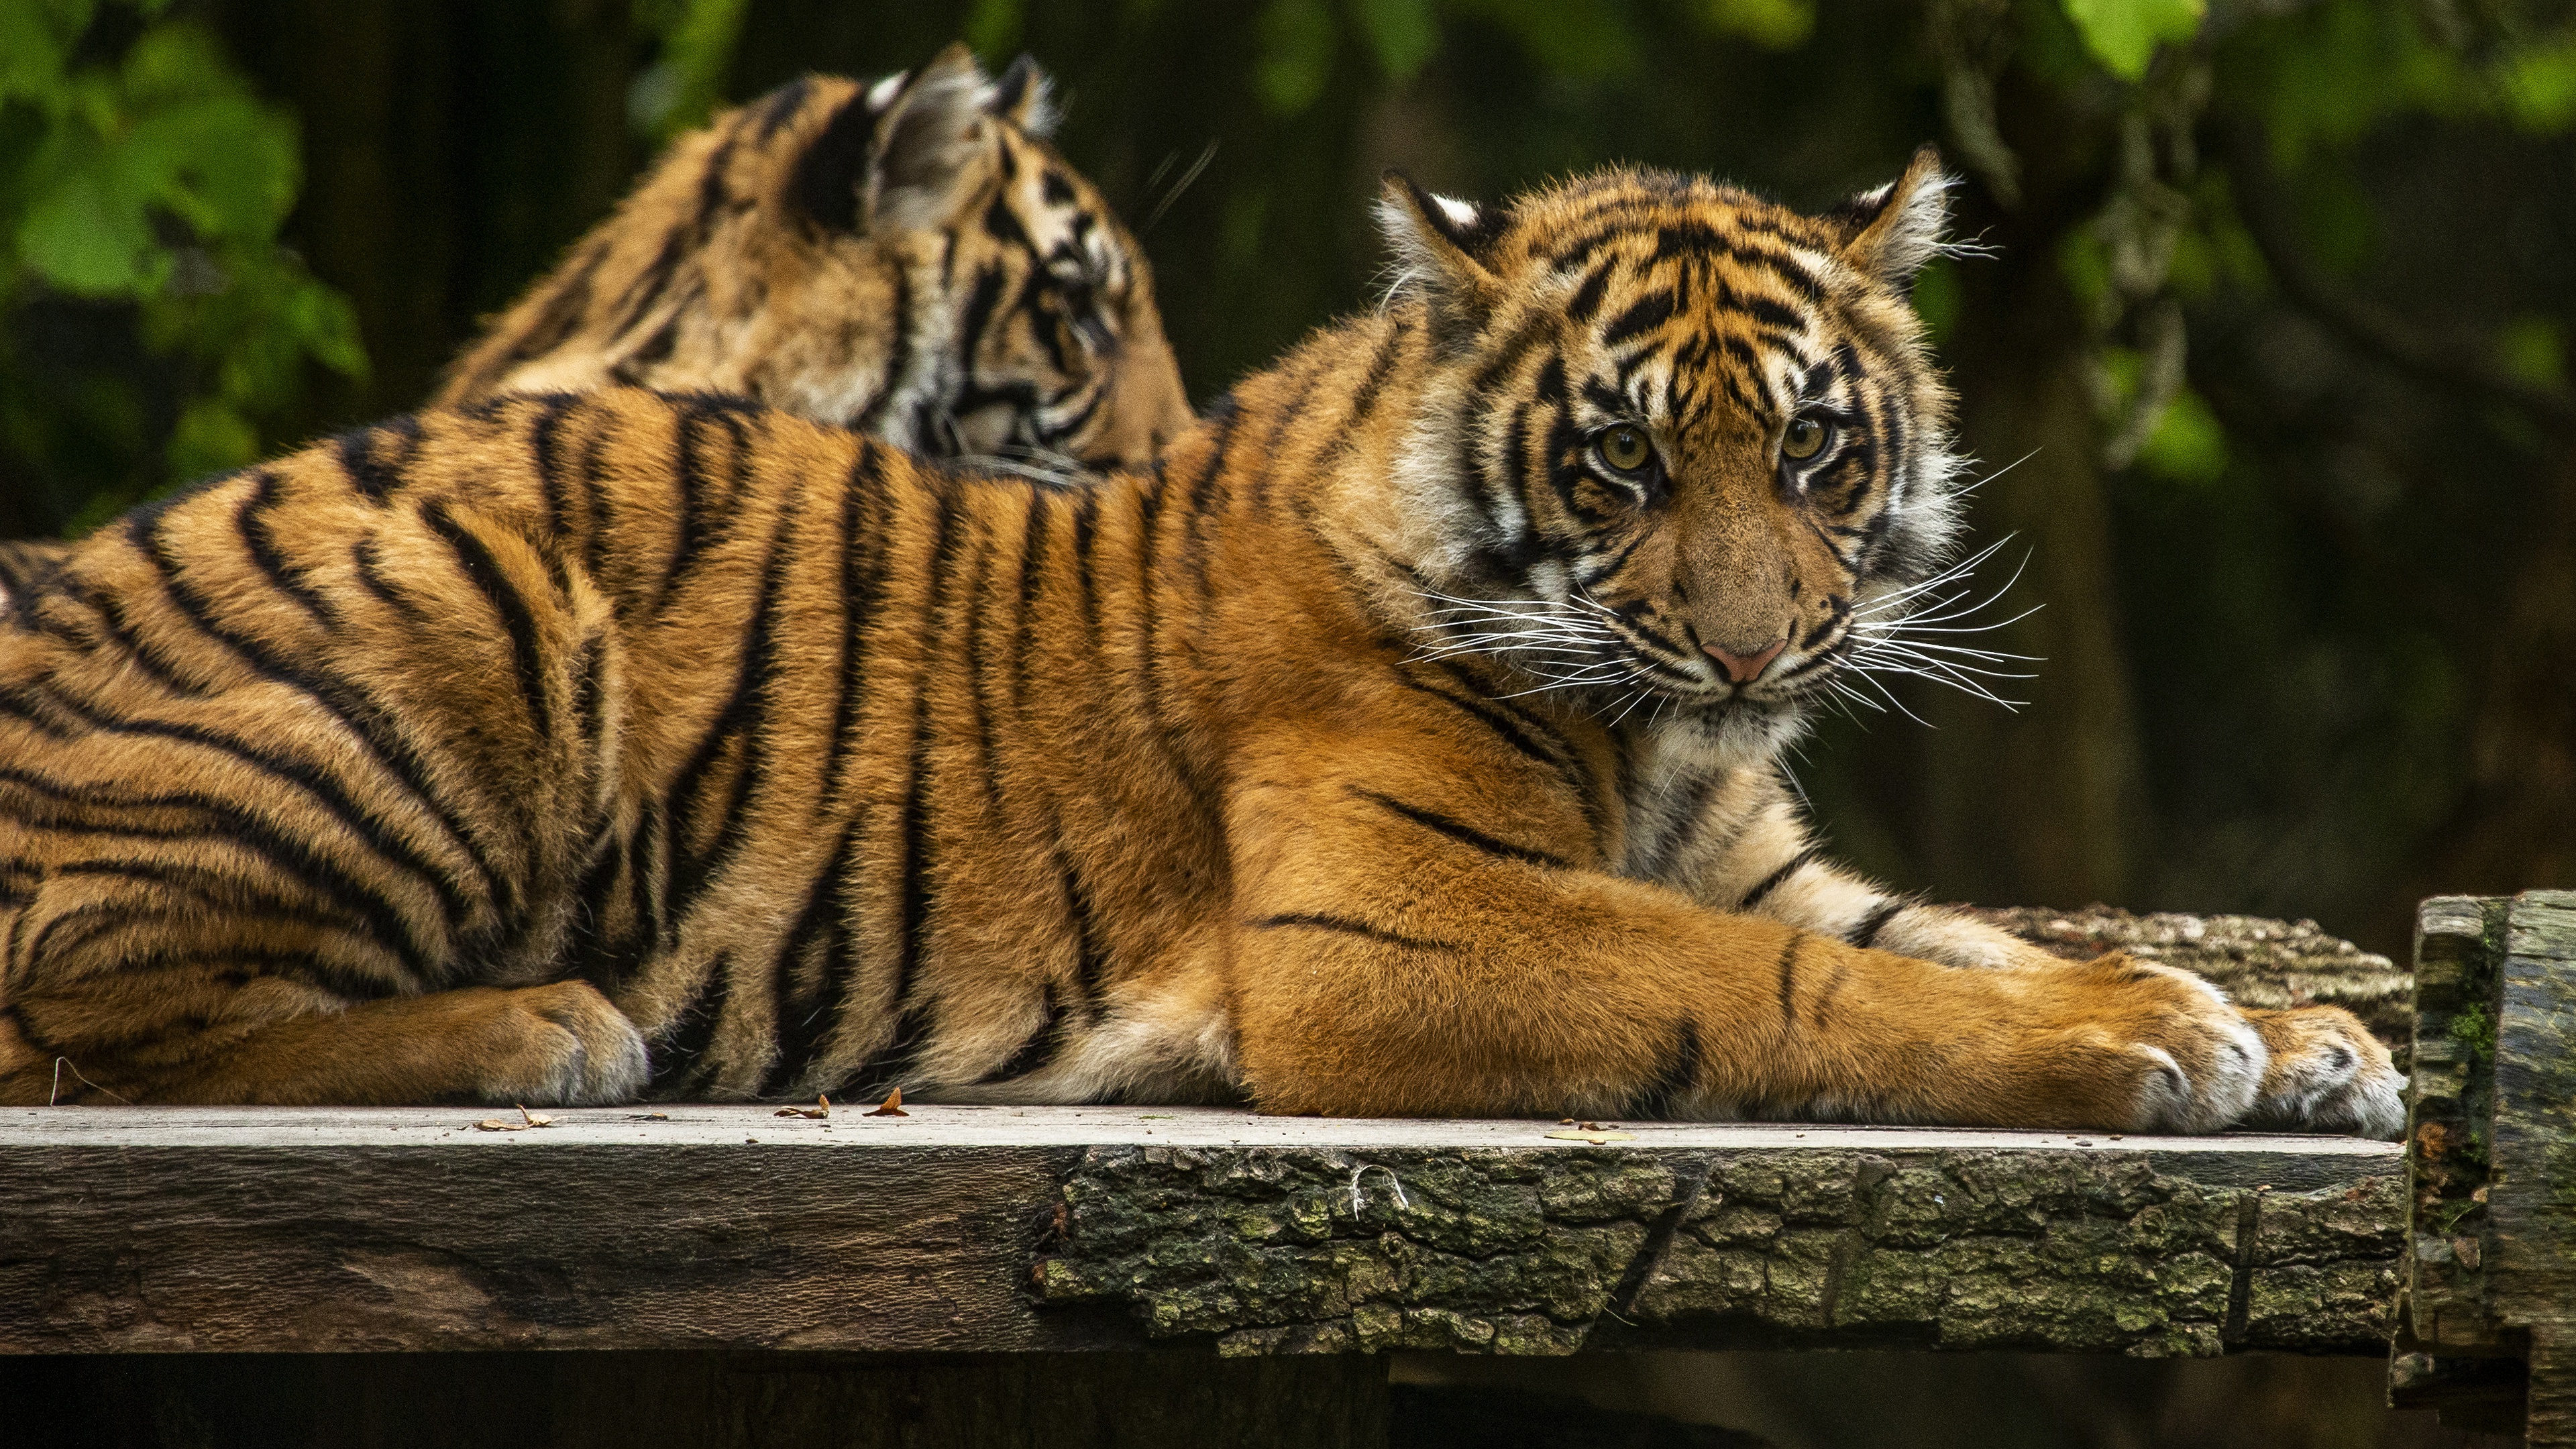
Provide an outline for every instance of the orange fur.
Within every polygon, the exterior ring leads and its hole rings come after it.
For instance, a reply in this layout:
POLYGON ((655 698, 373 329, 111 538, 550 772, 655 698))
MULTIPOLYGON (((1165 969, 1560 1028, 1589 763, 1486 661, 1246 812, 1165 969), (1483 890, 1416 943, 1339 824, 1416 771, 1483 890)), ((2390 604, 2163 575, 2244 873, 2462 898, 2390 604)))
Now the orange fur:
POLYGON ((2388 1059, 2347 1015, 2320 1009, 2250 1020, 2195 977, 2120 960, 2042 965, 1856 885, 1805 851, 1770 762, 1803 707, 1859 648, 1850 622, 1934 565, 1947 533, 1946 403, 1900 289, 1938 230, 1938 173, 1923 160, 1896 186, 1814 219, 1693 178, 1611 171, 1485 211, 1394 187, 1387 213, 1406 271, 1384 311, 1330 328, 1243 385, 1151 467, 1077 489, 936 464, 778 413, 628 391, 437 412, 218 483, 102 532, 0 644, 0 1099, 40 1099, 54 1058, 134 1099, 386 1101, 445 1096, 590 1101, 628 1095, 793 1096, 890 1084, 949 1100, 1250 1099, 1281 1112, 1827 1116, 1867 1120, 2209 1130, 2246 1117, 2389 1131, 2388 1059), (1652 440, 1651 471, 1603 462, 1614 427, 1652 440), (1784 449, 1811 413, 1837 431, 1796 467, 1784 449), (1783 646, 1749 674, 1716 660, 1768 640, 1783 646), (1957 963, 1870 948, 1900 935, 1957 963), (408 1022, 441 1049, 396 1051, 408 1022), (616 1013, 569 1009, 594 988, 616 1013))

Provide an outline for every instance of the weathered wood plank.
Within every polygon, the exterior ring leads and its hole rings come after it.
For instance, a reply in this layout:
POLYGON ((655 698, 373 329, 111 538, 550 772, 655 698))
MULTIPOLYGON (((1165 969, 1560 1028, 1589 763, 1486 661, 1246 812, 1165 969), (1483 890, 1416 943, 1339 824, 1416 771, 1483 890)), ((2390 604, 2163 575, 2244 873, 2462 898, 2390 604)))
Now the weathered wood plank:
POLYGON ((2511 899, 2452 897, 2426 901, 2418 918, 2417 1068, 2411 1086, 2408 1146, 2410 1239, 2402 1329, 2390 1366, 2393 1403, 2441 1408, 2446 1423, 2500 1431, 2524 1428, 2532 1446, 2576 1445, 2576 892, 2534 891, 2511 899))
POLYGON ((1128 1304, 1155 1335, 1212 1334, 1225 1353, 1371 1351, 1402 1347, 1510 1353, 1649 1346, 2038 1348, 2152 1355, 2209 1355, 2243 1347, 2377 1354, 2385 1344, 2400 1248, 2402 1192, 2394 1151, 2298 1152, 2298 1144, 2085 1138, 2082 1146, 1805 1145, 1747 1150, 1579 1150, 1564 1153, 1094 1148, 1066 1186, 1060 1243, 1041 1266, 1037 1292, 1047 1302, 1128 1304))
POLYGON ((585 1348, 923 1352, 1133 1348, 1160 1338, 1238 1353, 1439 1343, 1511 1352, 1730 1342, 2052 1347, 2206 1354, 2242 1346, 2361 1352, 2385 1332, 2385 1290, 2398 1266, 2401 1178, 2396 1146, 2353 1139, 2244 1136, 2190 1139, 1723 1124, 1646 1124, 1609 1147, 1550 1140, 1555 1123, 1288 1120, 1223 1109, 920 1107, 905 1118, 798 1120, 738 1106, 552 1113, 556 1126, 478 1132, 476 1111, 42 1108, 0 1112, 0 1352, 585 1348))

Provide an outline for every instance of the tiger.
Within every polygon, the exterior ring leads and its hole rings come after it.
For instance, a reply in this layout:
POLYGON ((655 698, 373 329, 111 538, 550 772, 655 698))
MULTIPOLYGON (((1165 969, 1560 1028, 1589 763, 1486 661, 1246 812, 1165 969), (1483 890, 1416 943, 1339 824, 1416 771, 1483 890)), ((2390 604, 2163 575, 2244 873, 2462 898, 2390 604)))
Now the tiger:
POLYGON ((1390 293, 1241 381, 1151 462, 1082 487, 914 456, 881 440, 710 394, 505 395, 372 430, 139 510, 84 544, 0 654, 0 1100, 298 1103, 745 1101, 860 1093, 979 1103, 1246 1102, 1269 1114, 1805 1120, 2201 1132, 2242 1123, 2390 1135, 2401 1120, 2389 1054, 2341 1009, 2240 1010, 2199 977, 2117 956, 2066 964, 1960 913, 1883 891, 1820 854, 1778 759, 1819 697, 1957 544, 1962 460, 1909 288, 1946 226, 1948 179, 1928 147, 1893 182, 1812 215, 1693 174, 1611 167, 1484 206, 1388 178, 1377 211, 1397 257, 1390 293))
MULTIPOLYGON (((991 80, 961 43, 921 68, 868 83, 818 74, 795 80, 678 138, 632 192, 449 365, 430 405, 459 408, 504 391, 579 391, 620 384, 738 394, 818 420, 875 432, 924 455, 981 455, 1061 475, 1144 462, 1192 418, 1140 246, 1094 185, 1047 143, 1055 120, 1050 81, 1026 54, 991 80)), ((69 547, 57 541, 0 542, 0 604, 40 582, 69 547)))

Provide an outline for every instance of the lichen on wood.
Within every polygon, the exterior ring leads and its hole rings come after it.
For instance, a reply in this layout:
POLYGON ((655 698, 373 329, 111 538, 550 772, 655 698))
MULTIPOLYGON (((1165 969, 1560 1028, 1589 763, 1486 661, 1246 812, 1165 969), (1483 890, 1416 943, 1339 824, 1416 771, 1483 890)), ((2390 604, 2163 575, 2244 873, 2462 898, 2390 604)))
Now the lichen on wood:
POLYGON ((1065 1184, 1058 1239, 1033 1274, 1041 1303, 1123 1303, 1155 1338, 1206 1335, 1225 1353, 1328 1352, 1413 1347, 1540 1355, 1629 1343, 2064 1350, 2193 1357, 2246 1348, 2375 1353, 2384 1347, 2402 1236, 2402 1183, 2388 1161, 2300 1191, 2222 1180, 2107 1145, 2096 1149, 1909 1151, 1596 1149, 1430 1153, 1120 1147, 1090 1150, 1065 1184))

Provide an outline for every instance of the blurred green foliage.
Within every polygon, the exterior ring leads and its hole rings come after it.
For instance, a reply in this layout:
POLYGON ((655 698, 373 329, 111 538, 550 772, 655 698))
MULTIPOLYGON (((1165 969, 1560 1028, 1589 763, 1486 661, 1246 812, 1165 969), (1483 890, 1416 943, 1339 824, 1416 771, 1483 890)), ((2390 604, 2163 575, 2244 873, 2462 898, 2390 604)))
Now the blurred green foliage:
POLYGON ((354 315, 344 296, 314 277, 278 237, 302 184, 295 116, 258 98, 203 25, 165 16, 166 0, 100 7, 87 0, 16 0, 0 5, 0 228, 11 248, 0 277, 0 310, 13 315, 48 302, 107 309, 124 322, 143 354, 161 364, 159 398, 114 368, 64 370, 16 329, 0 371, 0 447, 41 472, 77 458, 91 487, 69 521, 75 529, 97 522, 161 483, 248 464, 263 451, 258 422, 295 398, 308 360, 353 377, 367 369, 354 315))

